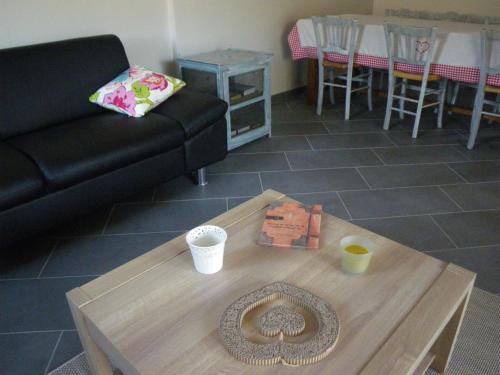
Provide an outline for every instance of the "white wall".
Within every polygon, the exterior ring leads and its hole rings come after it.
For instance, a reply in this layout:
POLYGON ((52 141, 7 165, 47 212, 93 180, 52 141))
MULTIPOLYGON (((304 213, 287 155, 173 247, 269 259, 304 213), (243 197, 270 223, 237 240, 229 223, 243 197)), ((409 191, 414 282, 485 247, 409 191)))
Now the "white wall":
POLYGON ((109 33, 118 35, 124 44, 128 56, 131 63, 147 66, 155 70, 164 69, 165 62, 171 59, 171 55, 167 35, 167 5, 166 0, 64 0, 0 0, 0 48, 86 36, 109 33))
POLYGON ((489 15, 496 16, 500 15, 500 0, 417 0, 373 0, 373 8, 374 14, 383 15, 386 8, 387 9, 394 9, 405 8, 415 10, 424 10, 438 12, 454 11, 458 13, 467 13, 481 15, 489 15))
POLYGON ((272 72, 272 89, 273 93, 283 92, 299 86, 303 84, 303 74, 299 74, 299 64, 291 60, 290 54, 287 42, 287 35, 296 20, 314 15, 342 13, 372 13, 372 0, 218 0, 174 0, 178 54, 183 56, 199 52, 203 52, 218 48, 226 48, 230 47, 265 51, 274 53, 272 72))
POLYGON ((236 47, 268 51, 275 54, 273 66, 273 93, 289 90, 302 84, 299 78, 299 64, 291 60, 286 42, 286 37, 295 20, 317 14, 352 13, 371 13, 373 0, 93 0, 0 0, 0 48, 106 33, 117 34, 124 43, 130 62, 163 71, 170 70, 175 51, 172 44, 174 38, 178 53, 183 55, 206 51, 216 48, 236 47))

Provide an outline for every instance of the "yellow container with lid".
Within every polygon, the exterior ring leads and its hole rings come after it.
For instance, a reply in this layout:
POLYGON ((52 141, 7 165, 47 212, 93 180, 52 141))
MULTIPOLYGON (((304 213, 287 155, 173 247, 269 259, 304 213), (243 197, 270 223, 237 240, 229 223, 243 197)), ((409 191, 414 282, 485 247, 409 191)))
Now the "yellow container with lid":
POLYGON ((370 263, 376 245, 366 237, 354 235, 345 237, 342 239, 340 245, 342 253, 342 270, 347 273, 354 274, 362 274, 366 272, 370 263))

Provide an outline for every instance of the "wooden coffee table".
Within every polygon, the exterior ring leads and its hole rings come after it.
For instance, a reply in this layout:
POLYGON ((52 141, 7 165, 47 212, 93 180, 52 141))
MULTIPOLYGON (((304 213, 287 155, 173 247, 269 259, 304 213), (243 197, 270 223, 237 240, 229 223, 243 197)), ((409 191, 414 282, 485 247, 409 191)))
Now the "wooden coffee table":
POLYGON ((440 261, 325 213, 322 222, 321 249, 317 251, 282 250, 256 245, 266 208, 269 203, 277 199, 291 200, 282 194, 269 190, 261 195, 213 219, 210 223, 225 228, 228 233, 223 270, 213 275, 203 275, 196 272, 183 235, 66 294, 91 369, 94 374, 108 375, 113 373, 108 357, 126 375, 202 374, 382 374, 421 374, 430 366, 440 372, 444 371, 450 358, 475 279, 475 274, 458 266, 440 261), (341 328, 338 341, 332 353, 318 363, 297 368, 282 365, 266 366, 250 366, 235 359, 226 350, 218 333, 219 321, 226 307, 241 296, 275 281, 286 281, 311 292, 329 302, 337 312, 341 328), (342 236, 360 234, 370 237, 380 248, 374 255, 368 272, 362 276, 345 275, 340 268, 339 242, 342 236))

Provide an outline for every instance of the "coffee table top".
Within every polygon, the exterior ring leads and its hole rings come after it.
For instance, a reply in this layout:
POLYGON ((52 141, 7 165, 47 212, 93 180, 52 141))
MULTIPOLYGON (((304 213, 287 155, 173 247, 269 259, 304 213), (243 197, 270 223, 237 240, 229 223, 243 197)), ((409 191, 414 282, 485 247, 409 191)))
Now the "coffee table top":
POLYGON ((203 275, 196 272, 183 235, 69 293, 68 297, 76 303, 86 319, 91 336, 125 373, 146 375, 196 373, 269 374, 273 373, 314 374, 331 374, 384 373, 411 374, 429 351, 431 344, 449 316, 472 287, 474 274, 457 266, 450 265, 330 215, 323 213, 320 251, 282 250, 256 245, 267 205, 276 199, 291 200, 278 192, 268 190, 261 195, 213 219, 209 223, 225 228, 228 234, 223 270, 213 275, 203 275), (338 343, 330 356, 315 364, 298 368, 282 366, 251 366, 238 361, 227 352, 218 333, 219 321, 224 310, 238 298, 275 281, 285 281, 307 290, 329 302, 336 311, 341 327, 338 343), (374 255, 368 272, 362 276, 347 275, 341 271, 338 247, 341 237, 354 234, 366 235, 380 247, 374 255))

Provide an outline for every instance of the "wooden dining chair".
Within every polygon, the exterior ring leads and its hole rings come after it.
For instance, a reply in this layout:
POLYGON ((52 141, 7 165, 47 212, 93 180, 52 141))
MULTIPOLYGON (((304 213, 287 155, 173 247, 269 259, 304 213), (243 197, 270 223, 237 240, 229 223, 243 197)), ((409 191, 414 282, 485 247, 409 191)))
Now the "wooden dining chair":
MULTIPOLYGON (((459 91, 462 86, 472 87, 477 89, 477 85, 473 84, 456 81, 457 82, 453 82, 453 90, 448 90, 450 91, 449 95, 450 95, 449 103, 452 107, 455 106, 459 95, 459 91)), ((481 16, 469 15, 465 22, 472 23, 481 23, 485 25, 489 25, 493 18, 488 16, 481 16)))
POLYGON ((318 58, 319 76, 317 107, 317 114, 321 115, 322 111, 324 91, 325 86, 329 87, 331 104, 334 104, 334 87, 344 88, 346 90, 345 109, 345 120, 349 120, 350 116, 350 111, 351 93, 363 90, 368 90, 368 109, 372 112, 372 93, 373 71, 371 67, 366 71, 354 64, 354 52, 356 47, 359 30, 358 24, 356 20, 343 19, 335 16, 326 16, 324 17, 312 17, 316 41, 317 54, 318 58), (334 54, 332 53, 347 56, 347 63, 327 61, 325 54, 334 54), (329 70, 329 79, 325 82, 325 71, 329 70), (359 83, 361 87, 352 88, 353 82, 359 83), (353 73, 355 66, 360 72, 354 76, 353 73), (339 83, 335 83, 336 79, 345 82, 344 84, 339 83))
POLYGON ((401 119, 407 114, 415 116, 412 137, 417 139, 422 109, 438 106, 437 126, 441 129, 447 80, 437 75, 429 73, 436 40, 437 28, 412 27, 386 23, 384 25, 388 55, 389 75, 388 95, 386 113, 383 128, 389 130, 392 111, 398 111, 401 119), (423 68, 423 73, 408 73, 401 70, 399 63, 423 68), (405 102, 417 103, 416 113, 405 109, 405 102), (419 95, 418 100, 406 96, 407 90, 418 91, 419 95), (438 100, 423 104, 428 95, 436 95, 438 100), (428 88, 428 82, 439 82, 439 88, 428 88), (394 95, 395 87, 401 87, 401 95, 394 95), (399 107, 393 107, 394 98, 399 99, 399 107), (420 85, 410 85, 407 81, 420 82, 420 85), (398 78, 401 82, 397 83, 398 78))
POLYGON ((494 47, 494 42, 500 43, 500 31, 488 30, 483 30, 481 33, 481 52, 480 77, 476 93, 472 118, 470 128, 470 134, 467 146, 469 149, 473 149, 476 141, 482 115, 484 114, 496 117, 500 117, 499 109, 500 105, 499 101, 489 100, 485 98, 486 94, 496 94, 497 100, 500 96, 500 86, 491 86, 487 84, 487 79, 489 75, 500 74, 500 66, 497 61, 495 67, 492 63, 492 52, 494 48, 496 53, 500 53, 500 49, 498 46, 494 47), (484 111, 484 105, 488 105, 492 107, 492 111, 484 111))

